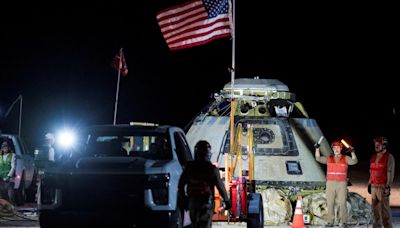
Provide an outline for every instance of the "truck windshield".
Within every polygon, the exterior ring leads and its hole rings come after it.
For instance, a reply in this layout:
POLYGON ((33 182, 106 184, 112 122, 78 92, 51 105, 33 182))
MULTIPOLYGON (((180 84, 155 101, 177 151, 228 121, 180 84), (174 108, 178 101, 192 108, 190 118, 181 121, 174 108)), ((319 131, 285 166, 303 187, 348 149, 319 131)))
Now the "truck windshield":
POLYGON ((89 156, 124 156, 141 157, 146 159, 159 160, 168 160, 172 158, 171 148, 169 140, 165 133, 151 132, 139 132, 129 133, 123 132, 125 134, 109 132, 102 132, 101 134, 95 133, 89 135, 87 143, 86 150, 89 156))

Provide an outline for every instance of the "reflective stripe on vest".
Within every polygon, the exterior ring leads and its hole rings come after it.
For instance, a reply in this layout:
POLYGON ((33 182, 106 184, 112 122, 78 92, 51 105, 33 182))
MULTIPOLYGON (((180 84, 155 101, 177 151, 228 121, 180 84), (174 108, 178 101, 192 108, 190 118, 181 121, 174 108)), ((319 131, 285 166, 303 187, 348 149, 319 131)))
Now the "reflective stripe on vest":
POLYGON ((343 182, 347 181, 347 174, 348 166, 346 162, 346 158, 345 156, 341 156, 338 162, 336 162, 335 157, 332 155, 328 157, 327 162, 327 173, 326 178, 327 180, 331 180, 343 182))
POLYGON ((378 162, 376 162, 377 154, 374 154, 370 162, 370 180, 371 184, 381 185, 385 185, 387 181, 387 166, 389 155, 388 151, 387 153, 386 151, 382 156, 378 162))

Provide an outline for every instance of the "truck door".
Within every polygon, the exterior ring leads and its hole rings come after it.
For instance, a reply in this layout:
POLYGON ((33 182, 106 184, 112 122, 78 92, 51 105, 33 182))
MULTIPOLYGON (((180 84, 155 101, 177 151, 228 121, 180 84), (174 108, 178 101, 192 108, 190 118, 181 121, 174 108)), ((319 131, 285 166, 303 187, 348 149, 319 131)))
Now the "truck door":
POLYGON ((190 149, 183 133, 179 132, 175 132, 174 135, 174 139, 176 146, 176 151, 178 159, 181 165, 183 166, 185 165, 187 161, 191 161, 193 160, 192 155, 190 151, 190 149))

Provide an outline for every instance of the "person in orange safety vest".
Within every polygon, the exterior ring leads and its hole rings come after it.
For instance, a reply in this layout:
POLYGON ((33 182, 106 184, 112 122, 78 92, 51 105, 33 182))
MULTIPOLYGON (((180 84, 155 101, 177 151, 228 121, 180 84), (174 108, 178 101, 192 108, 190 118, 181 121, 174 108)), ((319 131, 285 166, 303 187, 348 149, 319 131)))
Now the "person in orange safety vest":
POLYGON ((187 163, 184 171, 181 176, 179 184, 179 189, 186 189, 187 193, 182 197, 187 203, 186 209, 190 209, 190 217, 192 224, 191 228, 208 228, 212 227, 212 218, 214 210, 214 189, 217 188, 219 193, 224 200, 226 210, 231 209, 231 203, 223 182, 220 176, 219 169, 210 162, 211 154, 211 146, 206 140, 199 140, 195 146, 195 160, 187 163))
POLYGON ((319 144, 316 144, 315 153, 316 160, 320 163, 327 164, 327 168, 326 179, 327 179, 326 186, 327 210, 328 211, 327 222, 327 227, 333 227, 335 220, 335 215, 334 210, 335 200, 338 204, 339 208, 339 216, 338 221, 339 225, 343 225, 346 226, 348 214, 347 213, 347 181, 348 165, 353 165, 357 164, 358 160, 355 154, 354 148, 350 147, 351 156, 342 155, 341 152, 343 147, 340 141, 335 141, 330 144, 334 153, 333 155, 325 156, 321 156, 320 153, 319 144))
POLYGON ((368 190, 371 195, 372 199, 372 207, 373 211, 374 219, 373 227, 382 227, 382 224, 385 228, 389 227, 393 227, 392 222, 389 199, 390 193, 390 188, 393 182, 395 170, 395 161, 393 155, 386 150, 388 142, 386 138, 381 136, 379 136, 374 139, 375 151, 376 152, 372 157, 370 161, 370 174, 368 190))

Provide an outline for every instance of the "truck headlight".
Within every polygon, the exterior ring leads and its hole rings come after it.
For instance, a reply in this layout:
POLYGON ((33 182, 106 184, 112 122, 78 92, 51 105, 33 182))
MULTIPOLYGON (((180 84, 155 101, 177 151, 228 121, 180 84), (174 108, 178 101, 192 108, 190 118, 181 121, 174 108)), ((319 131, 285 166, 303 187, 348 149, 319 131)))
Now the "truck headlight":
POLYGON ((151 190, 152 196, 155 204, 161 205, 165 205, 168 204, 169 183, 170 175, 168 174, 151 174, 153 175, 148 175, 148 180, 146 188, 147 189, 151 190))
POLYGON ((76 138, 75 133, 69 130, 65 130, 63 131, 58 133, 56 142, 63 148, 67 149, 70 148, 74 147, 76 142, 76 138))

